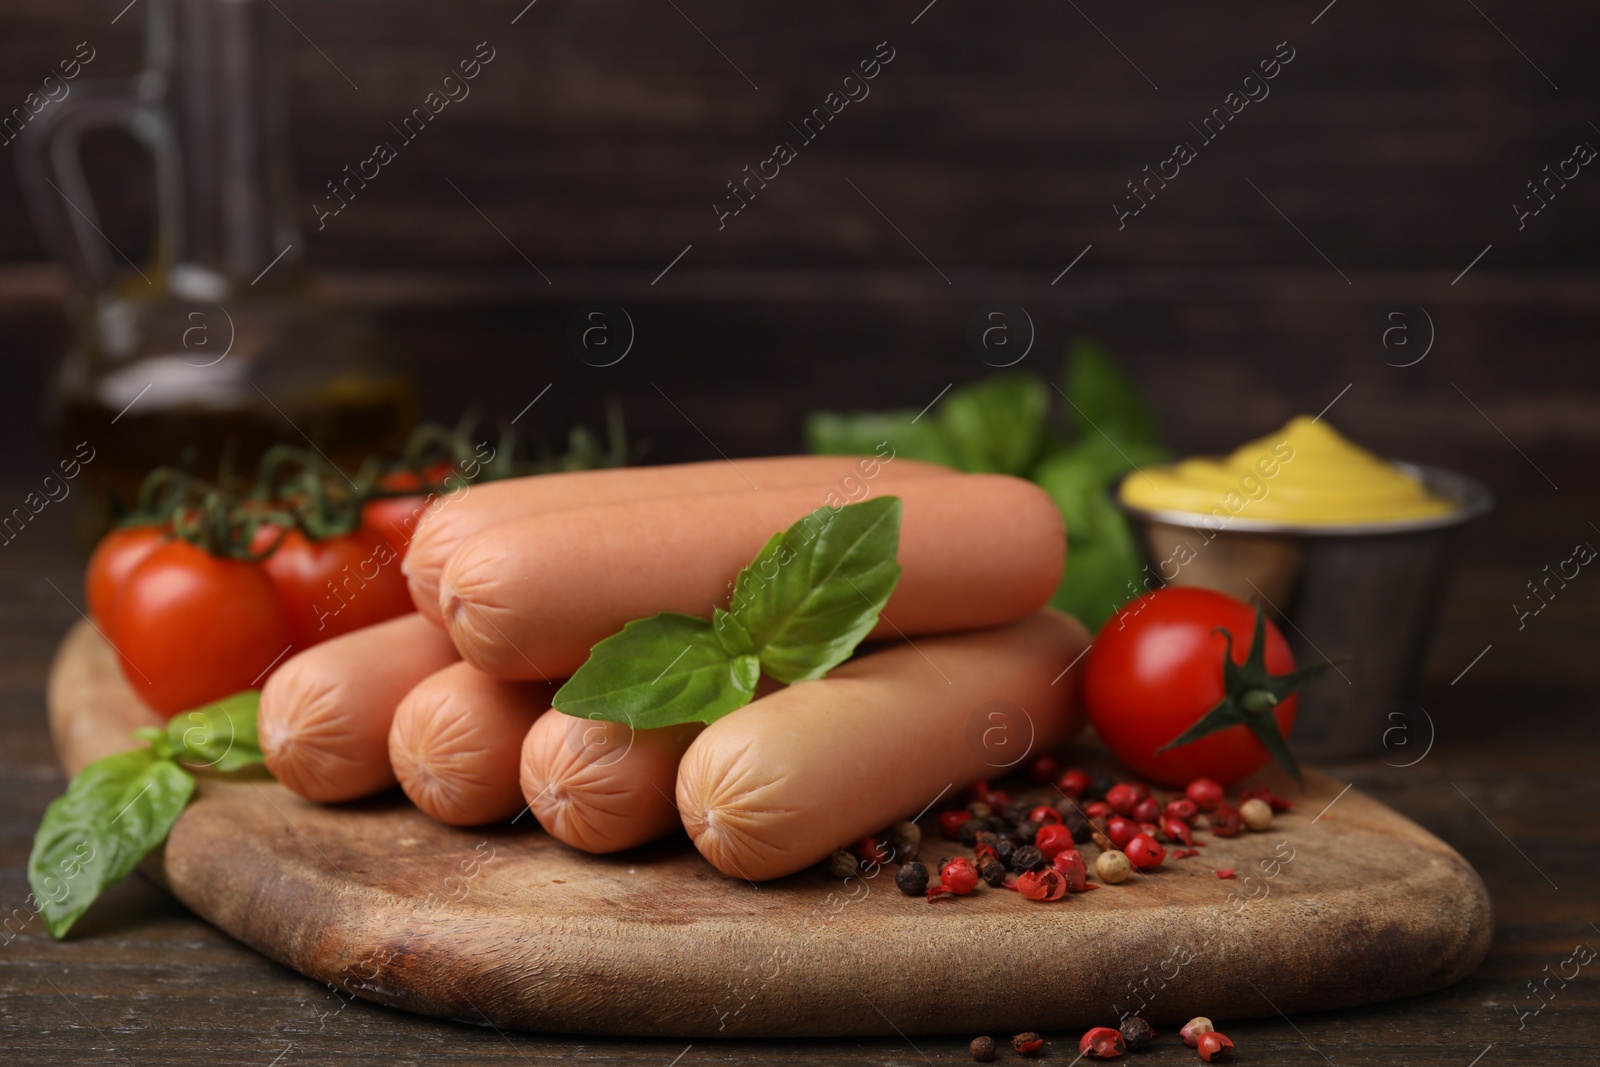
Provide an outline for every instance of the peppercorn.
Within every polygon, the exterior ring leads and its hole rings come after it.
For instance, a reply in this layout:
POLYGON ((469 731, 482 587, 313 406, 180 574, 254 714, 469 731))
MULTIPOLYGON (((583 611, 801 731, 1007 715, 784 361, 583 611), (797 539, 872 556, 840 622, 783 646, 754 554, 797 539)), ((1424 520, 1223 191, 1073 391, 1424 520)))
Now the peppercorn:
POLYGON ((987 803, 981 800, 968 804, 967 809, 968 813, 975 819, 984 819, 989 817, 994 814, 994 809, 987 803))
POLYGON ((1010 794, 1000 790, 990 790, 981 797, 981 801, 987 804, 995 812, 1003 811, 1012 801, 1010 794))
POLYGON ((1113 814, 1114 810, 1109 804, 1103 801, 1091 801, 1083 807, 1085 815, 1091 819, 1103 819, 1113 814))
POLYGON ((880 865, 889 859, 889 851, 885 842, 878 838, 872 837, 867 837, 858 841, 854 847, 855 853, 860 860, 863 866, 874 864, 880 865))
POLYGON ((1230 838, 1238 836, 1242 827, 1242 818, 1238 809, 1226 804, 1218 803, 1212 811, 1207 814, 1213 834, 1218 837, 1230 838))
POLYGON ((1036 806, 1031 802, 1021 798, 1008 805, 1002 814, 1010 825, 1014 825, 1028 818, 1029 813, 1036 806))
POLYGON ((961 844, 969 848, 973 847, 977 841, 977 835, 986 830, 985 824, 980 819, 972 818, 961 824, 957 831, 956 840, 961 844))
POLYGON ((1071 832, 1074 841, 1079 844, 1086 843, 1091 840, 1092 828, 1088 818, 1075 809, 1063 813, 1064 824, 1071 832))
POLYGON ((829 861, 829 869, 832 876, 843 879, 859 873, 859 859, 851 850, 839 849, 831 855, 829 861))
POLYGON ((888 835, 894 849, 895 858, 903 863, 915 860, 919 854, 922 837, 921 829, 914 822, 906 821, 895 824, 890 829, 888 835))
POLYGON ((972 818, 969 812, 962 809, 940 812, 939 821, 942 835, 947 839, 952 840, 956 839, 960 827, 972 818))
POLYGON ((1239 814, 1245 826, 1252 831, 1264 831, 1271 826, 1273 819, 1273 810, 1268 802, 1259 798, 1252 798, 1243 802, 1239 808, 1239 814))
POLYGON ((1031 845, 1027 845, 1017 848, 1013 853, 1009 865, 1014 872, 1039 871, 1048 865, 1043 852, 1038 847, 1031 845))
POLYGON ((1127 1049, 1131 1051, 1138 1051, 1148 1046, 1154 1039, 1155 1034, 1154 1030, 1148 1022, 1137 1016, 1130 1016, 1122 1020, 1119 1030, 1124 1039, 1127 1049))
POLYGON ((945 895, 967 895, 977 886, 978 874, 972 863, 964 858, 954 858, 942 867, 940 873, 940 885, 928 888, 926 895, 929 902, 945 895))
POLYGON ((1194 802, 1200 811, 1210 811, 1223 801, 1224 789, 1217 781, 1207 778, 1197 778, 1189 783, 1185 791, 1186 797, 1194 802))
POLYGON ((997 859, 991 858, 980 863, 978 869, 980 877, 988 885, 995 888, 1000 888, 1004 886, 1007 874, 1006 865, 997 859))
POLYGON ((1063 773, 1057 782, 1057 787, 1066 797, 1075 799, 1084 795, 1090 787, 1091 781, 1090 776, 1080 769, 1074 768, 1063 773))
POLYGON ((1042 901, 1055 901, 1065 896, 1069 888, 1068 882, 1062 873, 1051 868, 1041 871, 1026 871, 1018 875, 1013 888, 1026 899, 1042 901))
POLYGON ((1117 814, 1125 816, 1132 816, 1135 808, 1148 794, 1141 795, 1137 786, 1131 783, 1119 783, 1107 792, 1105 800, 1117 814))
POLYGON ((1225 1035, 1219 1032, 1213 1031, 1200 1035, 1197 1045, 1197 1052, 1204 1061, 1211 1062, 1229 1056, 1234 1046, 1232 1041, 1225 1035))
POLYGON ((1181 797, 1169 801, 1163 809, 1163 816, 1171 818, 1176 818, 1186 823, 1192 823, 1197 816, 1199 810, 1194 801, 1186 797, 1181 797))
POLYGON ((1072 847, 1073 842, 1071 833, 1063 825, 1046 825, 1041 827, 1035 839, 1035 847, 1039 848, 1047 859, 1053 859, 1055 855, 1072 847))
POLYGON ((938 870, 942 870, 952 862, 959 857, 948 855, 939 858, 934 869, 938 870))
POLYGON ((1119 1030, 1108 1027, 1094 1027, 1084 1034, 1080 1041, 1080 1054, 1106 1059, 1117 1058, 1123 1055, 1126 1049, 1125 1040, 1119 1030))
POLYGON ((1114 816, 1107 822, 1106 835, 1114 847, 1121 849, 1126 847, 1126 843, 1141 832, 1140 826, 1132 820, 1118 816, 1114 816))
POLYGON ((1171 816, 1163 816, 1161 823, 1161 834, 1170 841, 1192 847, 1194 843, 1189 825, 1181 819, 1171 816))
POLYGON ((968 1047, 973 1059, 979 1062, 992 1062, 996 1057, 996 1051, 995 1044, 992 1038, 985 1035, 972 1039, 968 1047))
POLYGON ((1034 1057, 1042 1055, 1044 1043, 1044 1039, 1035 1032, 1024 1032, 1013 1036, 1012 1043, 1014 1048, 1020 1055, 1034 1057))
POLYGON ((1241 802, 1255 798, 1261 799, 1270 805, 1274 813, 1284 813, 1292 809, 1292 804, 1284 798, 1273 793, 1265 786, 1241 791, 1241 802))
POLYGON ((1034 843, 1040 824, 1029 820, 1017 824, 1015 828, 1015 835, 1020 842, 1024 844, 1034 843))
POLYGON ((1042 755, 1033 760, 1029 768, 1029 776, 1032 781, 1039 784, 1046 784, 1055 778, 1059 770, 1059 761, 1052 755, 1042 755))
POLYGON ((1151 836, 1141 833, 1133 838, 1124 849, 1124 853, 1132 866, 1142 871, 1154 870, 1160 867, 1166 857, 1166 849, 1151 836))
POLYGON ((1190 1047, 1197 1047, 1198 1041, 1201 1035, 1212 1032, 1214 1028, 1210 1019, 1205 1017, 1194 1017, 1180 1029, 1180 1036, 1186 1045, 1190 1047))
POLYGON ((1127 880, 1132 872, 1132 866, 1128 858, 1122 851, 1108 850, 1102 852, 1095 860, 1095 872, 1102 882, 1109 884, 1119 884, 1127 880))
POLYGON ((914 897, 923 895, 927 890, 929 878, 926 866, 920 862, 912 861, 902 864, 896 872, 895 883, 898 889, 905 895, 914 897))
POLYGON ((1091 837, 1094 844, 1103 851, 1109 851, 1114 849, 1115 847, 1104 833, 1097 829, 1092 832, 1091 837))
POLYGON ((1109 790, 1117 784, 1113 776, 1102 770, 1097 770, 1091 774, 1088 786, 1083 795, 1093 800, 1099 800, 1104 799, 1109 790))
POLYGON ((1006 837, 997 842, 994 847, 995 856, 1002 864, 1009 864, 1012 855, 1019 846, 1013 839, 1006 837))
POLYGON ((1033 807, 1027 815, 1028 820, 1042 825, 1049 824, 1061 824, 1063 819, 1060 813, 1051 805, 1040 804, 1033 807))
POLYGON ((1153 797, 1144 797, 1134 808, 1132 816, 1135 820, 1144 823, 1152 823, 1157 822, 1161 815, 1161 804, 1153 797))
POLYGON ((974 836, 973 848, 982 845, 993 848, 1002 838, 1000 834, 991 830, 980 830, 974 836))

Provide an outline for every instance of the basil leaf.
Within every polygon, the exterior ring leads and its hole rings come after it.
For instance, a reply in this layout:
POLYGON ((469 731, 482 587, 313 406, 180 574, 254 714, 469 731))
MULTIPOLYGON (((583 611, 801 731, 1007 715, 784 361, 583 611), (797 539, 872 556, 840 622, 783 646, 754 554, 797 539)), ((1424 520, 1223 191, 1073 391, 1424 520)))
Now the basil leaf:
POLYGON ((993 377, 948 393, 938 409, 939 422, 957 455, 961 469, 973 472, 1025 475, 1044 446, 1050 392, 1045 384, 1032 374, 1016 373, 993 377))
POLYGON ((769 541, 754 563, 739 572, 730 610, 759 649, 760 665, 770 676, 787 683, 819 678, 849 657, 874 626, 901 573, 897 561, 902 502, 893 496, 872 499, 833 511, 820 508, 769 541))
POLYGON ((751 701, 761 664, 754 654, 734 654, 724 647, 712 622, 686 615, 665 613, 628 623, 622 631, 594 645, 588 660, 557 692, 552 705, 566 715, 626 723, 639 730, 693 721, 711 722, 751 701))
POLYGON ((859 413, 843 414, 820 412, 810 415, 805 422, 805 435, 808 449, 814 454, 871 455, 892 455, 954 467, 960 467, 960 457, 938 422, 932 415, 906 410, 881 413, 859 413), (885 445, 894 451, 888 454, 885 445))
POLYGON ((246 690, 200 708, 176 716, 167 724, 167 739, 176 758, 189 768, 228 772, 265 763, 256 730, 260 696, 259 690, 246 690))
POLYGON ((88 766, 71 782, 65 794, 47 807, 29 859, 28 874, 45 926, 54 938, 60 939, 105 888, 125 878, 144 857, 163 842, 194 790, 194 778, 172 761, 160 758, 148 747, 109 756, 88 766))
MULTIPOLYGON (((1068 539, 1067 564, 1051 605, 1075 615, 1094 633, 1119 606, 1143 590, 1143 560, 1128 519, 1110 497, 1109 481, 1128 468, 1127 461, 1103 441, 1089 440, 1049 456, 1035 472, 1035 480, 1052 496, 1066 523, 1068 539)), ((1138 450, 1148 458, 1148 446, 1138 450)))
POLYGON ((1071 350, 1064 385, 1070 415, 1084 440, 1103 435, 1125 450, 1132 445, 1160 446, 1160 438, 1155 413, 1146 399, 1103 350, 1087 340, 1077 342, 1071 350))

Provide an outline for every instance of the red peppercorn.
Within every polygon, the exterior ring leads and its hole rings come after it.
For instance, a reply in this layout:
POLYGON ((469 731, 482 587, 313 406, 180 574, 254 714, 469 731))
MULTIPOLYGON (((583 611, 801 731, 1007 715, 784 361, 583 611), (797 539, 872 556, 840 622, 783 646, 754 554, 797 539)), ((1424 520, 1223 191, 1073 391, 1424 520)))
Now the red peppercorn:
POLYGON ((1187 798, 1193 801, 1200 811, 1209 811, 1222 801, 1224 794, 1223 787, 1216 781, 1206 778, 1198 778, 1189 783, 1185 792, 1187 798))
POLYGON ((1032 762, 1029 769, 1029 776, 1032 781, 1039 784, 1046 784, 1056 777, 1059 769, 1059 763, 1054 756, 1046 755, 1041 755, 1032 762))
POLYGON ((889 859, 890 850, 885 842, 869 836, 858 841, 854 847, 854 851, 860 860, 869 864, 883 864, 889 859))
POLYGON ((1189 858, 1193 856, 1199 855, 1199 850, 1195 848, 1176 849, 1170 853, 1170 858, 1175 860, 1189 858))
POLYGON ((1153 870, 1160 867, 1166 856, 1166 850, 1152 837, 1146 834, 1139 834, 1131 839, 1123 850, 1134 867, 1140 870, 1153 870))
POLYGON ((1020 1055, 1032 1057, 1042 1055, 1044 1040, 1041 1036, 1033 1032, 1025 1032, 1013 1036, 1013 1047, 1020 1055))
POLYGON ((1148 789, 1135 783, 1119 783, 1107 791, 1105 800, 1117 814, 1131 816, 1138 804, 1148 796, 1148 789))
POLYGON ((1242 818, 1237 808, 1230 805, 1220 803, 1208 814, 1213 834, 1218 837, 1230 838, 1238 836, 1242 829, 1242 818))
POLYGON ((1102 819, 1114 814, 1111 805, 1103 801, 1093 801, 1084 806, 1084 813, 1091 819, 1102 819))
POLYGON ((1034 845, 1051 861, 1061 852, 1071 849, 1074 843, 1072 833, 1064 825, 1047 825, 1040 828, 1035 838, 1034 845))
POLYGON ((1114 815, 1107 823, 1106 834, 1113 846, 1119 849, 1125 849, 1128 842, 1141 833, 1141 827, 1135 822, 1129 819, 1114 815))
POLYGON ((1125 1040, 1119 1030, 1109 1027, 1095 1027, 1086 1032, 1080 1040, 1080 1054, 1105 1059, 1118 1058, 1125 1053, 1125 1040))
POLYGON ((1075 849, 1069 849, 1056 854, 1052 862, 1052 868, 1062 874, 1070 892, 1082 892, 1087 884, 1087 864, 1081 853, 1075 849))
POLYGON ((1137 804, 1133 810, 1132 817, 1141 822, 1153 823, 1158 821, 1161 816, 1162 807, 1159 801, 1152 797, 1146 797, 1137 804))
POLYGON ((986 780, 977 780, 968 786, 966 793, 966 802, 974 802, 983 800, 987 794, 991 791, 989 784, 986 780))
POLYGON ((1063 820, 1062 816, 1054 807, 1047 805, 1038 805, 1030 811, 1027 821, 1043 824, 1061 824, 1063 820))
POLYGON ((1235 878, 1235 869, 1232 868, 1216 869, 1214 873, 1219 880, 1229 880, 1235 878))
POLYGON ((1063 773, 1056 783, 1060 791, 1068 797, 1074 799, 1081 797, 1088 790, 1091 780, 1087 773, 1074 767, 1063 773))
POLYGON ((991 790, 981 798, 983 802, 988 804, 996 813, 1002 811, 1011 803, 1012 797, 1007 793, 1000 790, 991 790))
POLYGON ((1220 1032, 1212 1031, 1200 1035, 1198 1039, 1197 1052, 1204 1061, 1211 1062, 1230 1055, 1234 1046, 1232 1040, 1220 1032))
POLYGON ((955 840, 961 826, 973 817, 966 809, 956 809, 943 812, 939 815, 939 819, 942 836, 949 840, 955 840))
POLYGON ((1163 814, 1167 817, 1177 818, 1187 823, 1192 823, 1198 814, 1198 807, 1194 801, 1186 797, 1170 800, 1163 809, 1163 814))
POLYGON ((931 902, 945 895, 966 895, 972 892, 979 880, 978 872, 970 861, 961 857, 950 859, 943 867, 940 873, 941 884, 927 890, 927 897, 931 902))
POLYGON ((1068 883, 1063 875, 1051 867, 1041 871, 1026 871, 1019 873, 1013 887, 1025 898, 1041 901, 1053 901, 1061 899, 1068 891, 1068 883))
POLYGON ((1161 834, 1170 840, 1192 848, 1194 843, 1189 825, 1181 819, 1167 815, 1161 820, 1161 834))
POLYGON ((1258 787, 1242 791, 1240 799, 1242 803, 1250 799, 1260 799, 1268 803, 1274 813, 1283 813, 1292 810, 1292 804, 1286 799, 1273 793, 1267 787, 1258 787))

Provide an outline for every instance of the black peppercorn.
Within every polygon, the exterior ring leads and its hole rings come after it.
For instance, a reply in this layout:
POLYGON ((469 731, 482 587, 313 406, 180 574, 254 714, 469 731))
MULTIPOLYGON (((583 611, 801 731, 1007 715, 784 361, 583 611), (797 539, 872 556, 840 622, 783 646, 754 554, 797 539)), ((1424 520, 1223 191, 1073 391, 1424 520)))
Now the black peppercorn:
POLYGON ((1034 871, 1042 870, 1047 864, 1044 854, 1040 849, 1032 845, 1027 845, 1018 848, 1013 852, 1010 864, 1012 870, 1017 872, 1034 871))
POLYGON ((902 864, 897 871, 895 877, 896 886, 905 895, 915 897, 924 895, 928 887, 929 875, 924 863, 912 861, 902 864))
POLYGON ((1129 1016, 1122 1021, 1119 1028, 1124 1040, 1126 1047, 1129 1051, 1136 1051, 1145 1048, 1153 1041, 1155 1034, 1150 1024, 1138 1016, 1129 1016))
POLYGON ((1075 808, 1063 814, 1064 825, 1068 828, 1072 835, 1074 842, 1081 844, 1091 840, 1093 829, 1087 817, 1075 808))
POLYGON ((1117 784, 1116 779, 1111 775, 1102 770, 1097 770, 1091 773, 1088 787, 1085 792, 1084 797, 1090 800, 1103 800, 1107 792, 1117 784))
POLYGON ((968 805, 967 809, 973 818, 978 819, 986 819, 994 814, 992 807, 986 803, 982 802, 975 802, 968 805))
POLYGON ((972 1040, 969 1047, 973 1059, 980 1062, 992 1062, 996 1057, 995 1043, 992 1038, 987 1036, 980 1036, 972 1040))
POLYGON ((1000 815, 994 815, 985 820, 985 828, 998 834, 1003 834, 1011 832, 1013 824, 1000 815))
POLYGON ((975 835, 974 846, 981 845, 986 845, 993 847, 1001 840, 1001 836, 993 831, 984 830, 979 832, 975 835))
POLYGON ((1015 829, 1015 836, 1021 844, 1033 844, 1041 824, 1031 821, 1026 821, 1018 824, 1015 829))
POLYGON ((1008 837, 999 839, 994 846, 996 858, 1003 863, 1009 863, 1011 857, 1018 845, 1013 839, 1008 837))
POLYGON ((957 841, 964 846, 970 848, 975 845, 978 834, 986 829, 983 823, 976 819, 972 819, 963 823, 957 831, 957 841))
POLYGON ((1003 814, 1007 821, 1013 824, 1026 820, 1035 805, 1033 801, 1023 800, 1014 800, 1004 808, 1003 814))
POLYGON ((1004 885, 1007 871, 1004 864, 994 859, 986 859, 980 865, 978 869, 980 877, 991 887, 999 888, 1004 885))

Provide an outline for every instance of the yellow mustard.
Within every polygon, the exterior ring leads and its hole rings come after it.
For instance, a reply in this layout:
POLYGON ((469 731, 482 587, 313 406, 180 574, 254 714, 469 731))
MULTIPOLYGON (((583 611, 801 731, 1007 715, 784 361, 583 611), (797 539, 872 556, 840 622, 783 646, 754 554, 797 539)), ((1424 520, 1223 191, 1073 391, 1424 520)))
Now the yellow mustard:
POLYGON ((1301 524, 1339 524, 1410 520, 1445 514, 1455 507, 1434 495, 1413 475, 1348 441, 1325 421, 1299 415, 1276 433, 1245 444, 1224 458, 1193 457, 1173 465, 1134 471, 1121 482, 1120 497, 1134 507, 1202 513, 1224 522, 1235 517, 1301 524))

